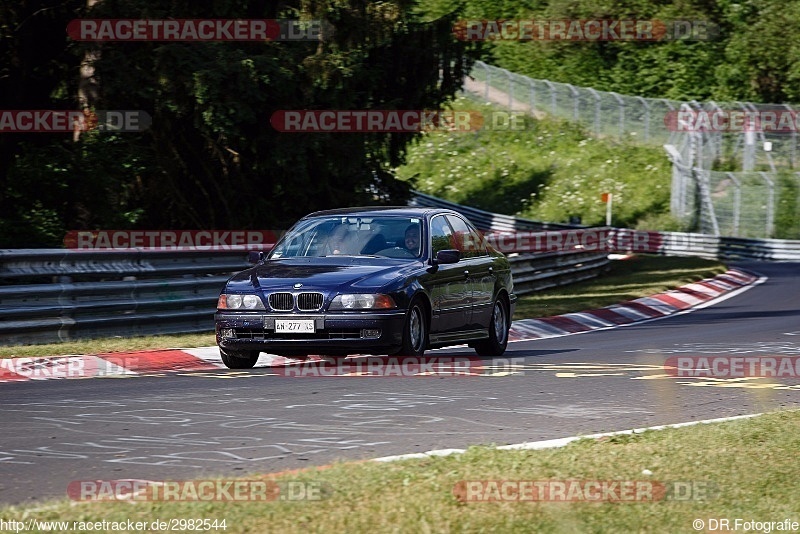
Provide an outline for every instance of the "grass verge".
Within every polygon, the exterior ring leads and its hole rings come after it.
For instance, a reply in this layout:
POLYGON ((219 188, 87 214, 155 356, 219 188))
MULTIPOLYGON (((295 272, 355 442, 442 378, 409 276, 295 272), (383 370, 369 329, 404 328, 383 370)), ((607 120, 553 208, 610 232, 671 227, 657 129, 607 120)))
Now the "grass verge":
MULTIPOLYGON (((601 194, 611 192, 614 196, 613 225, 632 227, 653 222, 654 216, 666 217, 669 212, 671 170, 662 148, 593 137, 577 124, 551 118, 536 119, 527 116, 519 117, 514 129, 487 128, 473 133, 438 131, 428 132, 409 148, 405 164, 394 170, 400 179, 415 179, 415 187, 420 191, 461 204, 496 212, 552 222, 568 222, 571 217, 580 217, 585 225, 604 224, 606 206, 601 199, 601 194)), ((487 117, 504 108, 479 102, 470 97, 461 97, 452 103, 453 110, 478 112, 487 117)), ((670 228, 655 228, 661 230, 679 230, 672 222, 670 228)))
MULTIPOLYGON (((697 258, 688 258, 649 256, 638 256, 628 260, 612 262, 610 272, 604 276, 572 285, 543 291, 521 297, 518 302, 514 319, 541 317, 602 307, 622 301, 653 294, 724 272, 727 268, 719 262, 697 258)), ((0 347, 0 358, 90 354, 211 346, 216 343, 213 332, 202 334, 184 334, 74 341, 57 344, 0 347)))
POLYGON ((543 317, 604 307, 617 303, 658 293, 725 272, 727 268, 719 261, 685 257, 671 257, 640 255, 627 260, 611 262, 610 271, 603 276, 567 286, 553 288, 520 297, 517 303, 514 319, 543 317))
POLYGON ((708 528, 712 519, 723 518, 766 521, 800 520, 800 490, 796 484, 800 471, 794 456, 800 444, 800 411, 782 411, 752 419, 577 442, 560 449, 533 451, 501 451, 477 446, 460 455, 390 463, 336 464, 324 470, 310 470, 280 478, 328 488, 324 498, 313 502, 182 502, 96 503, 80 504, 60 502, 25 513, 23 508, 0 509, 0 519, 23 519, 85 521, 143 521, 196 518, 226 519, 226 533, 263 532, 637 532, 693 532, 693 521, 701 519, 708 528), (602 502, 459 502, 452 491, 460 481, 470 480, 591 481, 647 481, 667 487, 666 499, 620 503, 602 502), (690 489, 681 499, 676 489, 690 489))

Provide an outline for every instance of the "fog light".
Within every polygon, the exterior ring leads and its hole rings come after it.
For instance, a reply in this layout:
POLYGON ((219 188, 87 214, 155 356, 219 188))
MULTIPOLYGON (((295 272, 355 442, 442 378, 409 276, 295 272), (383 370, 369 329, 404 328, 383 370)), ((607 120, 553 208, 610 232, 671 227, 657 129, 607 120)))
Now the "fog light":
POLYGON ((361 334, 361 338, 365 338, 370 339, 379 338, 381 335, 381 330, 379 329, 362 329, 361 334))
POLYGON ((235 331, 232 329, 221 329, 220 332, 220 336, 223 338, 235 338, 235 331))

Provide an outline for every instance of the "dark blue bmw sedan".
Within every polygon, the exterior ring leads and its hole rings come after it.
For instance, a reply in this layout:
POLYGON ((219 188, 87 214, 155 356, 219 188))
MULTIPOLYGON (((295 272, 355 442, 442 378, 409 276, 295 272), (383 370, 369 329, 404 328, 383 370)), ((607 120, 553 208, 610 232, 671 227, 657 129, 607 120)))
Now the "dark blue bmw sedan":
POLYGON ((483 356, 498 356, 504 354, 516 299, 510 266, 505 256, 491 247, 467 219, 452 210, 400 207, 370 207, 341 209, 313 213, 298 221, 268 253, 250 252, 254 266, 229 278, 220 296, 215 317, 216 336, 223 362, 230 368, 252 368, 262 351, 301 359, 309 355, 390 354, 421 356, 427 348, 467 343, 483 356))

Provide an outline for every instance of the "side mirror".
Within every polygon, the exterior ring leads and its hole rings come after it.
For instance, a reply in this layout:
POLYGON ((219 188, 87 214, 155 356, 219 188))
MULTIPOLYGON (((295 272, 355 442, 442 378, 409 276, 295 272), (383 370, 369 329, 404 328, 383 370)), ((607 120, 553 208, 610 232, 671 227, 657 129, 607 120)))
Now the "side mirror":
POLYGON ((249 251, 248 254, 248 263, 252 264, 256 264, 260 262, 264 259, 264 253, 260 251, 249 251))
POLYGON ((458 250, 452 249, 445 250, 441 250, 437 252, 435 260, 435 264, 455 264, 460 260, 461 254, 458 250))

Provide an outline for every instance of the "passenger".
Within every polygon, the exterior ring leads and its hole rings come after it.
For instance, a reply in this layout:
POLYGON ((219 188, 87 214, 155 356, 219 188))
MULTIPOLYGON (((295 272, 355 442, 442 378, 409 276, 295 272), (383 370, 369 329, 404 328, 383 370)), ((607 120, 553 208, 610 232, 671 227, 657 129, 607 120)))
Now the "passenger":
POLYGON ((420 252, 420 228, 418 224, 411 224, 405 229, 404 247, 415 256, 419 256, 420 252))

